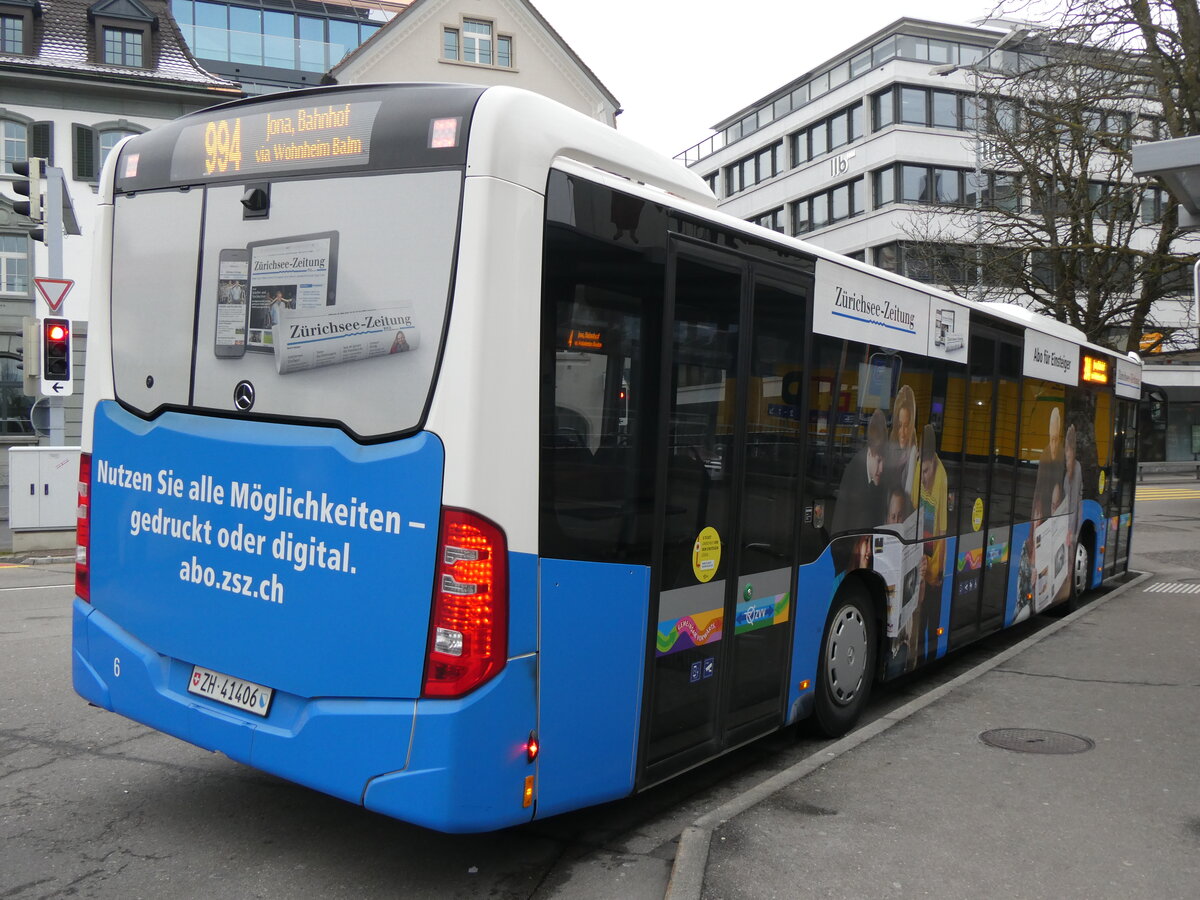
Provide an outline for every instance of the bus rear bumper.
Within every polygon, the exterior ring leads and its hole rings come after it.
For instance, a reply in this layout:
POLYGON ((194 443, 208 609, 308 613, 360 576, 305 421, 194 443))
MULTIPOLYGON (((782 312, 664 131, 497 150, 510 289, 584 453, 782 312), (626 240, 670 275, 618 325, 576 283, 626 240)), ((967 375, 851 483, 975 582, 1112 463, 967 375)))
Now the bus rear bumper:
POLYGON ((523 778, 535 772, 525 750, 535 720, 533 656, 512 660, 494 681, 462 700, 310 699, 277 692, 267 719, 187 693, 190 664, 160 655, 78 597, 74 602, 72 672, 75 691, 91 703, 241 763, 405 821, 444 831, 463 832, 484 831, 529 821, 535 809, 522 805, 523 778))

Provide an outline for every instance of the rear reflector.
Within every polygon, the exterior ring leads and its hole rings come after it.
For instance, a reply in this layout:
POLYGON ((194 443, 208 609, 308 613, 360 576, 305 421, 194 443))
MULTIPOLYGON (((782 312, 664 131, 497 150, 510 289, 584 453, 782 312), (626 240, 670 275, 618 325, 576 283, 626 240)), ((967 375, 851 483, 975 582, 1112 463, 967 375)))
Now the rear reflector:
POLYGON ((507 617, 508 597, 506 540, 500 528, 493 523, 467 511, 447 508, 442 513, 431 626, 428 641, 423 696, 442 698, 459 697, 478 687, 496 675, 504 666, 507 654, 507 617))
POLYGON ((81 453, 79 467, 77 513, 77 533, 75 567, 75 585, 76 595, 86 601, 90 602, 90 572, 89 563, 90 541, 90 505, 91 457, 90 453, 81 453))

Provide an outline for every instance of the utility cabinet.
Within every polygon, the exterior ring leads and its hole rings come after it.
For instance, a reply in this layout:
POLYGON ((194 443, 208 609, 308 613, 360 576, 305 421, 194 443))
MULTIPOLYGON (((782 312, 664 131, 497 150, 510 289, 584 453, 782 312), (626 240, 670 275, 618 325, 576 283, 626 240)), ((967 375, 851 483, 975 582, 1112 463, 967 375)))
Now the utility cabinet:
POLYGON ((14 533, 14 543, 17 543, 16 531, 75 530, 77 514, 80 447, 10 447, 9 452, 9 502, 10 526, 14 533))

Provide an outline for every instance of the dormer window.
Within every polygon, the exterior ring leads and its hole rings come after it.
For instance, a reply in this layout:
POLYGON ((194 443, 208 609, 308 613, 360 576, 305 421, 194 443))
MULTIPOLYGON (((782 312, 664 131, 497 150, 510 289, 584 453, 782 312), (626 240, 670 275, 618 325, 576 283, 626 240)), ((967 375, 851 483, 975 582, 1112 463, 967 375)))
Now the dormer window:
POLYGON ((99 0, 89 8, 89 19, 93 27, 94 61, 103 65, 138 68, 152 68, 154 64, 152 34, 158 25, 158 19, 138 0, 99 0))
POLYGON ((0 0, 0 54, 32 55, 36 53, 33 43, 33 30, 34 18, 41 15, 40 5, 34 0, 0 0))
POLYGON ((103 40, 103 63, 110 65, 140 67, 144 66, 143 32, 139 29, 131 29, 106 26, 102 28, 103 40))

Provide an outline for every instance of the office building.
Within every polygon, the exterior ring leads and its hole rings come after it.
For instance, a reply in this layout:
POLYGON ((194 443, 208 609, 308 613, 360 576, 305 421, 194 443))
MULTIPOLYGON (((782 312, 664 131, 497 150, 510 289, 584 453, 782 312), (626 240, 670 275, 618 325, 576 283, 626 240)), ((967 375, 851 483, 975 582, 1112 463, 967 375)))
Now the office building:
MULTIPOLYGON (((1029 301, 994 282, 976 286, 976 247, 982 227, 974 227, 970 210, 1024 202, 1020 181, 981 162, 981 178, 976 173, 977 154, 983 144, 977 124, 981 68, 1019 68, 1028 31, 1008 22, 989 22, 979 27, 951 25, 903 18, 714 125, 716 134, 676 157, 706 179, 726 212, 913 278, 991 300, 1029 301), (922 237, 937 234, 936 243, 922 237)), ((1178 282, 1178 296, 1155 303, 1149 329, 1195 340, 1195 325, 1190 278, 1178 282)), ((1152 185, 1141 195, 1136 214, 1149 226, 1161 212, 1164 193, 1152 185)), ((1153 128, 1152 116, 1126 123, 1132 129, 1153 128)), ((1115 344, 1123 339, 1119 326, 1105 336, 1115 344)), ((1030 251, 1026 264, 1040 265, 1039 257, 1030 251)), ((1150 227, 1134 238, 1149 240, 1150 227)))

